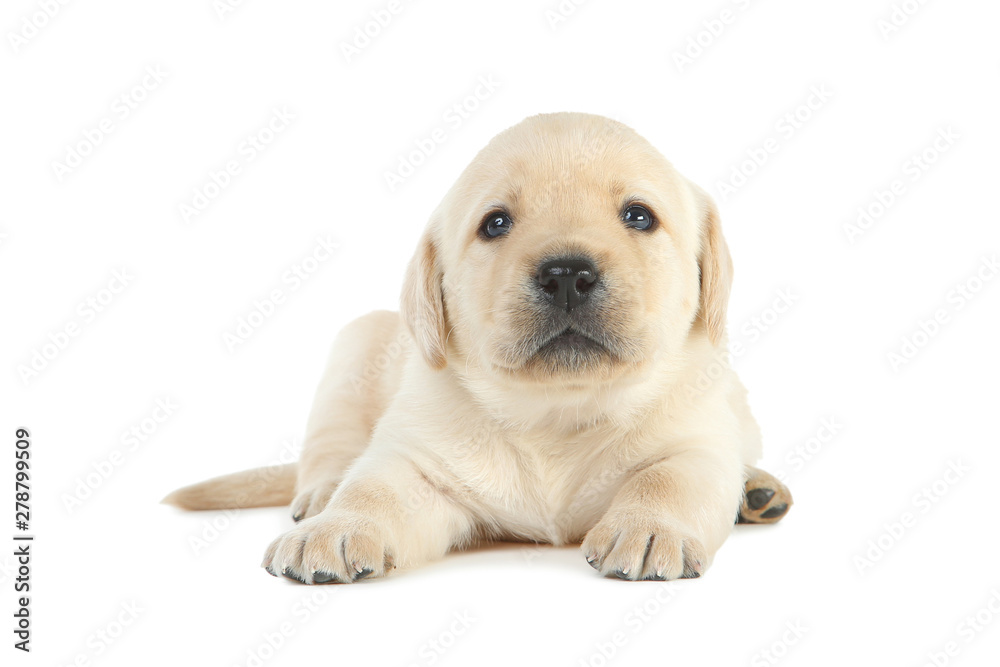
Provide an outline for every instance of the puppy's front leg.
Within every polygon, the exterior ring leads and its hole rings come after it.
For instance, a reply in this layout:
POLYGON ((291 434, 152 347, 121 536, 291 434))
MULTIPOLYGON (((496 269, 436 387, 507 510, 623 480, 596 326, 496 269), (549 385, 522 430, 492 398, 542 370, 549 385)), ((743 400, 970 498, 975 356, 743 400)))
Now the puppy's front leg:
POLYGON ((601 573, 631 580, 649 579, 662 580, 699 577, 731 531, 743 491, 742 466, 735 455, 730 456, 728 451, 690 450, 669 457, 634 473, 618 492, 604 516, 586 535, 582 548, 587 561, 601 573))
POLYGON ((302 521, 270 544, 262 564, 271 574, 284 576, 305 583, 350 583, 368 577, 384 576, 395 567, 409 567, 441 557, 454 545, 464 540, 472 529, 472 522, 464 510, 444 495, 446 491, 434 485, 406 458, 392 454, 369 454, 363 456, 334 494, 326 508, 317 515, 302 521))

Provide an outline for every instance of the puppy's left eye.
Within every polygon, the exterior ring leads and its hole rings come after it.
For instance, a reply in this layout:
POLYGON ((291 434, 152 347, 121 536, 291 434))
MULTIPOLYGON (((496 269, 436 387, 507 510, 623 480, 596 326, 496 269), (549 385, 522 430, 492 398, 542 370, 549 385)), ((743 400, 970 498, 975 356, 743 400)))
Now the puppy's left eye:
POLYGON ((632 205, 625 209, 622 215, 623 221, 630 227, 639 230, 646 231, 652 229, 655 221, 651 213, 645 207, 637 205, 632 205))

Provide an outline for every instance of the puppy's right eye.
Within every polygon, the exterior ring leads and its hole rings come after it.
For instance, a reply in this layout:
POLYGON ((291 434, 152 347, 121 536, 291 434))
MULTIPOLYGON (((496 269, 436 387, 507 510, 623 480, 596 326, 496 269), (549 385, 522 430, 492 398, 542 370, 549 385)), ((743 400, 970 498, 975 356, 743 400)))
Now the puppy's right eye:
POLYGON ((483 236, 488 239, 492 239, 507 234, 511 229, 513 224, 511 218, 506 213, 500 212, 493 212, 486 217, 481 226, 480 231, 483 236))

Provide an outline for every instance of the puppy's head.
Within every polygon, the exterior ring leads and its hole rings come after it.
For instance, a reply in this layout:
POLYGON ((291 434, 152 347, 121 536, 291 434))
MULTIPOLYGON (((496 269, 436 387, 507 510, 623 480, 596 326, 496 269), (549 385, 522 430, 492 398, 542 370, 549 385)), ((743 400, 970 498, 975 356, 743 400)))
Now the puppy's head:
POLYGON ((705 193, 680 176, 662 156, 630 128, 602 117, 582 114, 553 114, 532 117, 498 135, 471 163, 436 210, 408 270, 402 301, 403 316, 427 363, 438 369, 452 362, 466 371, 473 369, 531 383, 603 381, 648 371, 657 361, 678 353, 689 336, 708 336, 715 345, 722 341, 732 268, 714 205, 705 193))

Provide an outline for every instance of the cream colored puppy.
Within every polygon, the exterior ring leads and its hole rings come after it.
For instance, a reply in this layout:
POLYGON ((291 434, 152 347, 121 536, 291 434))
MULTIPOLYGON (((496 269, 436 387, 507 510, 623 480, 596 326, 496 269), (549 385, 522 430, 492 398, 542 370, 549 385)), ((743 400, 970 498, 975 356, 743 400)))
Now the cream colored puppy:
POLYGON ((532 117, 498 135, 469 165, 433 214, 406 275, 401 313, 375 312, 348 325, 336 341, 311 412, 301 462, 275 471, 247 471, 182 489, 165 500, 190 509, 291 503, 298 524, 270 544, 263 562, 268 571, 306 583, 350 582, 384 575, 394 567, 412 567, 479 540, 521 540, 561 544, 581 542, 586 561, 603 574, 634 580, 700 576, 739 517, 750 522, 777 521, 792 501, 778 481, 750 466, 760 455, 760 433, 748 409, 745 390, 727 364, 725 324, 733 268, 714 203, 632 130, 604 117, 565 113, 532 117))

